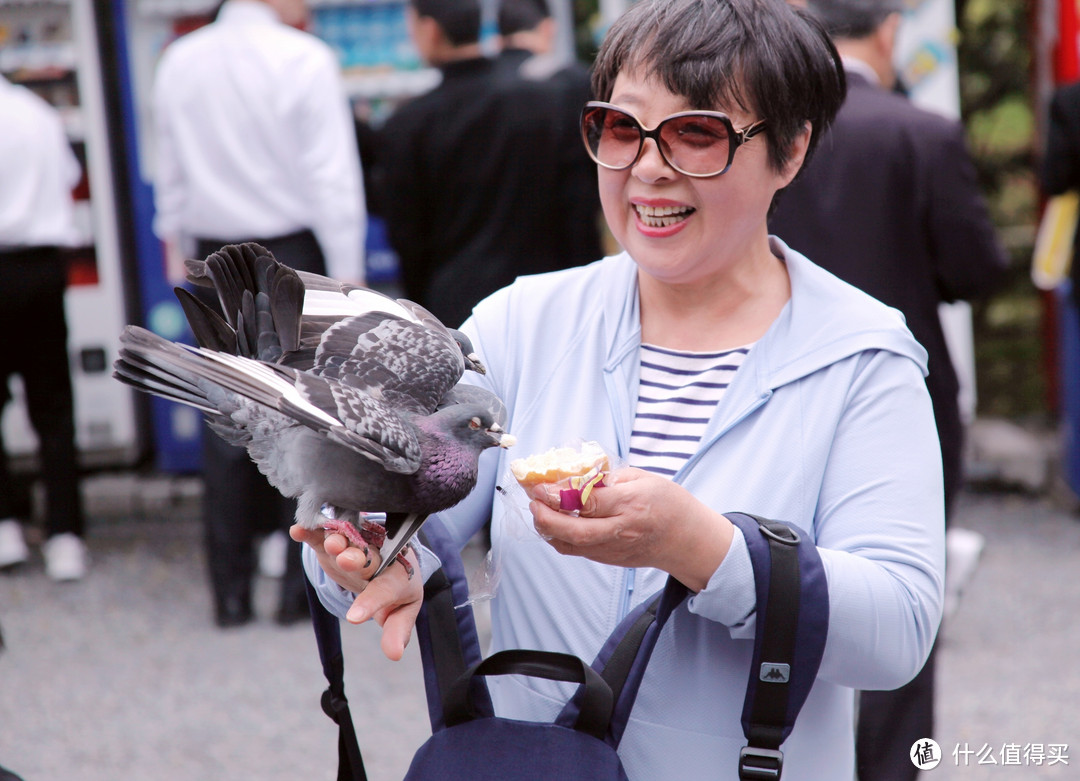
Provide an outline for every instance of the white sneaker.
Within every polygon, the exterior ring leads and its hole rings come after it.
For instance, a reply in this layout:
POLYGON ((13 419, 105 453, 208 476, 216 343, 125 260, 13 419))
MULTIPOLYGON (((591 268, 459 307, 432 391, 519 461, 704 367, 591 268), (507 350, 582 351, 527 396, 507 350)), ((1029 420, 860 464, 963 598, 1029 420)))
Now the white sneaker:
POLYGON ((954 527, 950 527, 946 533, 946 564, 944 614, 947 619, 955 614, 962 593, 977 567, 986 540, 983 535, 972 530, 954 527))
POLYGON ((288 545, 291 540, 284 531, 275 531, 264 538, 259 545, 258 560, 259 571, 263 576, 271 578, 280 578, 284 576, 286 568, 286 560, 288 545))
POLYGON ((43 547, 46 574, 54 581, 69 581, 80 580, 85 576, 87 569, 87 550, 85 545, 79 537, 72 533, 62 533, 49 538, 45 543, 43 547))
POLYGON ((29 553, 19 521, 12 519, 0 520, 0 569, 11 567, 24 563, 28 557, 29 553))

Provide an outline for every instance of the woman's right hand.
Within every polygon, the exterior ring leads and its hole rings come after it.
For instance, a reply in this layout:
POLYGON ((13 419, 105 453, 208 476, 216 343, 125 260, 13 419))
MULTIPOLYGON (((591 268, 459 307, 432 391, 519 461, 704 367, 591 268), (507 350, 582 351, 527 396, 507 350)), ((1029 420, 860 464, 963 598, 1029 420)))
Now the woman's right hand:
MULTIPOLYGON (((350 546, 344 535, 317 530, 309 530, 297 524, 290 528, 291 539, 308 544, 314 551, 320 564, 329 577, 341 587, 358 595, 345 616, 350 623, 360 624, 373 618, 383 631, 381 645, 384 654, 391 660, 400 660, 409 641, 423 598, 423 584, 419 576, 411 576, 400 563, 394 562, 376 578, 372 579, 381 562, 380 552, 372 546, 367 555, 359 548, 350 546)), ((414 573, 419 573, 419 564, 411 548, 406 548, 406 554, 414 573)))

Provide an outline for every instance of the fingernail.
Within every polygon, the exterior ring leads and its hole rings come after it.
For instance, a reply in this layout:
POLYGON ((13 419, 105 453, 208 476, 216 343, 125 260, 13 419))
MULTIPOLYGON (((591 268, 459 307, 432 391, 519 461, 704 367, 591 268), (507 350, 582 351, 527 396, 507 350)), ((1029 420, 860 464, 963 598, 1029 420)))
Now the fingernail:
POLYGON ((356 624, 363 623, 367 618, 364 610, 354 610, 350 609, 346 614, 346 620, 351 623, 356 624))

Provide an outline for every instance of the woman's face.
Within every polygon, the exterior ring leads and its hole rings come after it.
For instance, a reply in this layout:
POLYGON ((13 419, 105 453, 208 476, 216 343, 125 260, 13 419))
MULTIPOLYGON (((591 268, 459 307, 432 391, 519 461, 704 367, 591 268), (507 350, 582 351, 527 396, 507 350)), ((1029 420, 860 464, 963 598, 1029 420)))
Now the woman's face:
MULTIPOLYGON (((728 172, 711 178, 693 178, 677 172, 664 161, 653 139, 647 139, 639 160, 630 168, 618 172, 598 166, 599 189, 604 215, 614 237, 646 273, 668 284, 691 284, 738 271, 739 262, 752 262, 768 251, 766 217, 774 192, 786 185, 792 176, 775 172, 769 164, 767 143, 763 132, 738 147, 728 172)), ((698 109, 654 80, 625 72, 618 75, 609 102, 632 113, 647 128, 653 128, 671 114, 698 109)), ((735 106, 708 107, 726 112, 738 130, 766 117, 751 116, 735 106)), ((797 151, 789 170, 796 172, 803 155, 797 151)))

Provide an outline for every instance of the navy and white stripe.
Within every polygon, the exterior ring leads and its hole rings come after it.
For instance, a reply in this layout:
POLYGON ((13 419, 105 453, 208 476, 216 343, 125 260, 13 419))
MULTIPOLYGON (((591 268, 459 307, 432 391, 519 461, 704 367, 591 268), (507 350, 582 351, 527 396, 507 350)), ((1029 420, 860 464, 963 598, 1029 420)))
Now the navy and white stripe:
POLYGON ((671 477, 696 450, 714 409, 750 350, 751 345, 721 352, 684 352, 643 344, 641 348, 640 385, 635 420, 630 443, 629 465, 671 477))

